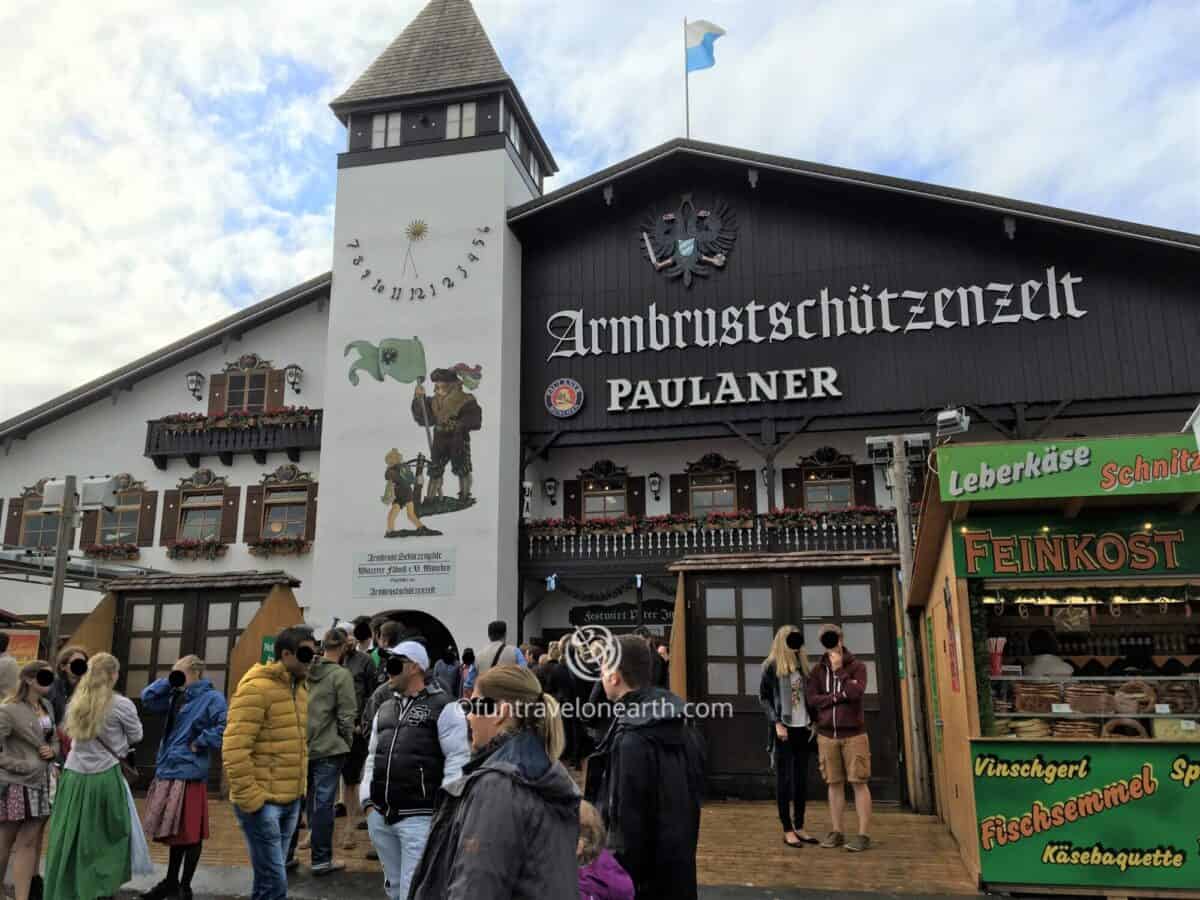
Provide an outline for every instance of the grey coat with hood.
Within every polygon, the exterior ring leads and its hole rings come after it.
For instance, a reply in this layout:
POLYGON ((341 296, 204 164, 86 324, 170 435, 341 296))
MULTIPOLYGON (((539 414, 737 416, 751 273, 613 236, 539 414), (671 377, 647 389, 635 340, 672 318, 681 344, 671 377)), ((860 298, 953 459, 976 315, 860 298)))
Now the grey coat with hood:
POLYGON ((562 764, 550 761, 540 739, 531 732, 519 732, 492 743, 472 759, 461 778, 445 786, 441 806, 434 816, 428 843, 413 880, 408 900, 543 900, 578 897, 576 848, 579 834, 579 790, 562 764))

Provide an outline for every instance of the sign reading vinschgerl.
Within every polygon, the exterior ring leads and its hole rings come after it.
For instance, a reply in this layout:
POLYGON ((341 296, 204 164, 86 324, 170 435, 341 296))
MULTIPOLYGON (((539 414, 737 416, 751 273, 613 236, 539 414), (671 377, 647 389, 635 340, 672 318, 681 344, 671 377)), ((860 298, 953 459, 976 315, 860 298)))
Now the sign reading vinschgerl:
POLYGON ((1190 433, 1032 442, 949 445, 937 449, 941 498, 945 501, 973 501, 1178 493, 1200 491, 1200 454, 1190 433))
POLYGON ((1200 886, 1200 744, 1152 742, 1042 743, 1006 740, 971 741, 982 880, 990 884, 1193 890, 1200 886))
POLYGON ((352 595, 354 599, 414 599, 424 597, 453 597, 455 592, 456 562, 456 549, 450 547, 439 549, 425 549, 409 551, 392 551, 376 553, 355 553, 353 559, 352 595))
POLYGON ((1199 521, 1195 516, 1147 515, 1110 516, 1048 521, 1030 516, 1010 516, 970 519, 955 526, 954 545, 956 574, 963 578, 1035 578, 1084 575, 1200 575, 1200 539, 1193 532, 1199 521))

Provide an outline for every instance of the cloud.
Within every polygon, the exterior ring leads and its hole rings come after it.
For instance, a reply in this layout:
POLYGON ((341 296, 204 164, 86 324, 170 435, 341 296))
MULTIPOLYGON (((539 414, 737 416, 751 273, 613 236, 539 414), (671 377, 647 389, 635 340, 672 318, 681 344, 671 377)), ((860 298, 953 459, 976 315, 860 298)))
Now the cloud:
MULTIPOLYGON (((683 133, 682 18, 701 13, 729 30, 717 45, 717 67, 692 75, 692 134, 700 139, 978 190, 1191 231, 1200 230, 1200 19, 1187 1, 1140 4, 1044 0, 1032 16, 1028 4, 937 2, 715 2, 702 11, 681 0, 658 4, 610 0, 601 16, 592 5, 551 0, 477 0, 477 10, 563 168, 552 188, 683 133)), ((0 350, 0 420, 328 268, 336 155, 345 136, 326 104, 374 59, 423 4, 369 0, 347 7, 265 0, 251 4, 212 0, 202 5, 122 0, 87 9, 66 1, 10 0, 0 18, 0 48, 7 63, 0 94, 7 113, 1 133, 0 260, 8 276, 0 350)))

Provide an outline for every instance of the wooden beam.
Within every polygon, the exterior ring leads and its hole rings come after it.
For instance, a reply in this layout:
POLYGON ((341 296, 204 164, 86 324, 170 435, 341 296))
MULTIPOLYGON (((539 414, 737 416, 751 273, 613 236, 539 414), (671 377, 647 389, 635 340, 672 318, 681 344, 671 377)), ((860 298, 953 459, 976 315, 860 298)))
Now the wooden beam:
POLYGON ((961 501, 952 504, 951 522, 957 522, 964 520, 967 516, 971 505, 969 501, 961 501))
POLYGON ((1041 438, 1047 429, 1074 401, 1070 399, 1060 401, 1050 413, 1039 421, 1037 429, 1032 433, 1031 438, 1035 440, 1041 438))
POLYGON ((1077 518, 1084 506, 1086 498, 1082 497, 1076 497, 1071 499, 1064 505, 1062 514, 1065 519, 1073 519, 1077 518))

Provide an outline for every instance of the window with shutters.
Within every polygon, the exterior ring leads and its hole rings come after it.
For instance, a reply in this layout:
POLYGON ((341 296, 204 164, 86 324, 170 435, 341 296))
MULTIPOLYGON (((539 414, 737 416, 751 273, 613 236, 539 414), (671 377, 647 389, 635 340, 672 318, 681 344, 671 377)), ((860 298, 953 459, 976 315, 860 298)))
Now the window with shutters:
POLYGON ((286 537, 303 538, 306 530, 309 490, 307 485, 284 485, 277 487, 268 487, 265 492, 262 533, 262 538, 279 538, 286 537))
POLYGON ((23 547, 51 550, 56 547, 58 527, 61 517, 57 514, 42 514, 41 509, 43 501, 41 496, 25 496, 19 544, 23 547))
POLYGON ((625 468, 617 466, 611 460, 598 460, 590 468, 580 470, 579 484, 582 501, 581 511, 583 520, 599 520, 620 518, 629 514, 628 474, 625 468))
POLYGON ((97 540, 97 544, 134 544, 138 542, 140 518, 142 505, 142 491, 118 492, 116 505, 111 509, 100 510, 100 519, 97 540))
POLYGON ((226 411, 263 412, 266 406, 268 370, 251 370, 228 374, 226 411))
POLYGON ((854 461, 847 455, 838 453, 834 447, 819 448, 812 456, 803 458, 800 462, 801 490, 803 509, 816 511, 829 511, 847 509, 855 506, 854 461))
POLYGON ((176 540, 220 541, 224 494, 222 490, 188 490, 181 493, 179 526, 176 540))
POLYGON ((713 513, 735 513, 745 504, 739 503, 737 462, 712 452, 687 466, 689 510, 694 517, 701 517, 713 513))

